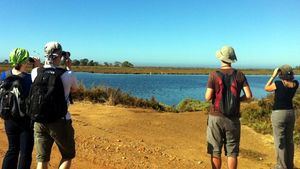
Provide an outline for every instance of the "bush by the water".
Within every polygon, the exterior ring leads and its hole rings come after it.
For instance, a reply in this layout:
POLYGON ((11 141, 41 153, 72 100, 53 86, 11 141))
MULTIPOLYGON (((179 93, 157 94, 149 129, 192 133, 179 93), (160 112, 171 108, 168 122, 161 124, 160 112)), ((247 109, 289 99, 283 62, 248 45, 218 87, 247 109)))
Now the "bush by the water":
MULTIPOLYGON (((274 96, 275 95, 271 94, 265 98, 247 103, 243 103, 241 106, 242 119, 242 123, 253 128, 256 131, 265 134, 272 134, 272 127, 271 120, 272 106, 274 102, 274 96)), ((295 96, 293 101, 296 112, 296 117, 297 117, 295 125, 296 123, 294 134, 294 140, 296 144, 300 145, 300 120, 299 115, 300 115, 299 111, 300 105, 300 94, 299 89, 295 96)))
POLYGON ((165 111, 167 107, 166 107, 161 104, 153 97, 149 100, 147 99, 143 99, 132 96, 130 94, 122 92, 120 89, 116 89, 108 87, 101 86, 93 87, 90 89, 85 88, 84 85, 80 84, 79 86, 79 90, 75 93, 72 96, 74 101, 79 101, 86 100, 90 101, 94 103, 107 103, 110 105, 115 105, 120 104, 128 106, 138 107, 145 108, 150 108, 154 109, 158 111, 165 111))
POLYGON ((182 101, 177 105, 176 109, 180 112, 193 111, 208 111, 210 104, 207 102, 202 102, 198 100, 192 99, 186 99, 182 101))
POLYGON ((176 106, 170 106, 159 102, 153 97, 150 99, 144 99, 135 97, 127 93, 123 92, 119 89, 116 89, 108 87, 101 86, 93 87, 89 89, 82 84, 80 84, 77 92, 72 95, 74 101, 80 101, 85 100, 90 101, 93 103, 106 103, 110 105, 117 105, 119 104, 127 106, 136 107, 147 108, 151 108, 158 111, 173 112, 197 111, 207 111, 210 104, 206 102, 202 102, 198 100, 188 99, 182 101, 176 106))

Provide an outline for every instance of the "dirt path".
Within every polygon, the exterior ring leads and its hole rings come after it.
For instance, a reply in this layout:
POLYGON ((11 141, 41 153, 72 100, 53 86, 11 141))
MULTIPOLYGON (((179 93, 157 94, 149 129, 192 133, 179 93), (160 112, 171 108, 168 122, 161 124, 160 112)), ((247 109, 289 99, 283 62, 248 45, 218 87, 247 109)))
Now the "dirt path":
MULTIPOLYGON (((86 103, 77 103, 70 108, 72 113, 73 123, 75 128, 77 156, 74 160, 72 169, 81 169, 140 168, 178 168, 182 169, 201 168, 207 169, 210 168, 209 156, 206 153, 206 114, 201 112, 185 113, 158 113, 151 110, 117 107, 86 103)), ((269 169, 274 164, 273 141, 271 136, 266 136, 256 133, 250 128, 242 126, 241 154, 239 160, 239 168, 244 169, 269 169)), ((0 132, 0 157, 3 158, 7 146, 7 142, 3 127, 3 123, 1 119, 0 132)), ((51 168, 57 168, 57 164, 60 159, 60 156, 56 147, 54 147, 51 159, 51 168)), ((300 154, 297 150, 295 160, 296 166, 300 167, 300 154)), ((32 168, 36 166, 34 158, 32 168)), ((223 163, 225 169, 226 163, 223 163)), ((1 159, 0 165, 3 163, 1 159)))

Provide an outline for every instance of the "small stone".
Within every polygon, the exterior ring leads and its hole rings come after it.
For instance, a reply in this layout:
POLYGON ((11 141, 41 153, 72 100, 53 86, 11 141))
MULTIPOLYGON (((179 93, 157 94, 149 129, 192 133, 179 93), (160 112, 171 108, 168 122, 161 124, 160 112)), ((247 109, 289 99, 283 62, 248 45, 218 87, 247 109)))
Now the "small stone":
POLYGON ((105 148, 105 150, 109 150, 110 148, 110 146, 109 146, 105 148))

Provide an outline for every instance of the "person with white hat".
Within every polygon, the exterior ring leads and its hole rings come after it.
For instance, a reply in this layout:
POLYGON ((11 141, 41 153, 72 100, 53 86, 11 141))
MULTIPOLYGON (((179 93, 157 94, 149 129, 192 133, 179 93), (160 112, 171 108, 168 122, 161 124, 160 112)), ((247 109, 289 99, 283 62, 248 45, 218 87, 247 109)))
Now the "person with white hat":
POLYGON ((212 169, 221 169, 222 163, 221 159, 222 147, 224 147, 228 162, 228 169, 236 169, 238 161, 240 138, 240 130, 241 126, 239 118, 240 118, 240 102, 244 100, 251 99, 252 95, 249 85, 245 76, 241 71, 232 68, 231 64, 237 60, 234 49, 229 46, 225 46, 216 52, 216 56, 221 62, 221 68, 210 73, 207 85, 207 89, 205 95, 205 99, 212 102, 208 117, 207 134, 207 151, 211 156, 212 169), (243 89, 244 95, 240 98, 240 94, 243 89))
POLYGON ((296 113, 293 106, 293 98, 299 86, 299 82, 294 79, 294 73, 292 67, 289 65, 284 65, 274 70, 273 74, 265 86, 265 90, 269 92, 274 92, 274 102, 271 117, 272 124, 273 128, 274 142, 277 162, 274 169, 294 169, 293 159, 294 161, 294 148, 293 133, 295 125, 296 113), (273 81, 278 75, 280 80, 273 81))
POLYGON ((71 65, 70 55, 69 52, 64 52, 61 45, 57 42, 50 42, 45 45, 44 50, 46 57, 45 65, 41 68, 33 69, 31 74, 33 83, 31 90, 29 112, 33 121, 35 121, 34 126, 34 132, 35 146, 37 154, 37 169, 47 169, 50 159, 51 150, 54 142, 56 143, 62 156, 59 166, 59 169, 69 169, 71 165, 71 161, 75 156, 75 148, 74 129, 72 125, 71 115, 68 111, 68 106, 70 103, 69 97, 71 92, 74 92, 78 89, 77 80, 73 72, 70 71, 71 65), (63 57, 66 64, 66 69, 60 67, 60 63, 63 57))

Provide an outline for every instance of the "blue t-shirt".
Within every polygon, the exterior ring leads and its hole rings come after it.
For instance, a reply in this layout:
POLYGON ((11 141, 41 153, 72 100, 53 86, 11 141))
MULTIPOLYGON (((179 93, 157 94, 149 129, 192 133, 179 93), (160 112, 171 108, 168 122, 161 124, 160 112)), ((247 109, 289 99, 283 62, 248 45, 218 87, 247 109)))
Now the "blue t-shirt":
MULTIPOLYGON (((31 79, 31 75, 27 73, 23 72, 18 76, 21 76, 22 78, 22 83, 21 81, 22 85, 23 93, 22 93, 26 98, 29 94, 30 88, 32 83, 31 79)), ((12 75, 12 70, 7 70, 9 71, 5 71, 1 73, 1 75, 0 80, 4 80, 7 76, 12 75)))

